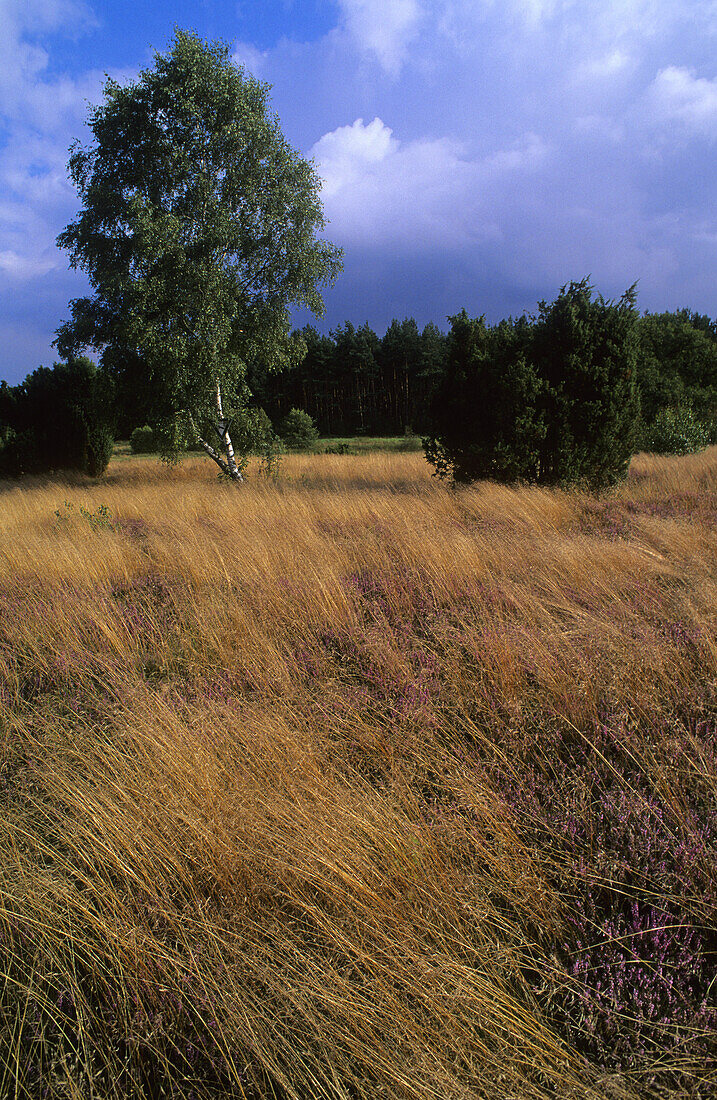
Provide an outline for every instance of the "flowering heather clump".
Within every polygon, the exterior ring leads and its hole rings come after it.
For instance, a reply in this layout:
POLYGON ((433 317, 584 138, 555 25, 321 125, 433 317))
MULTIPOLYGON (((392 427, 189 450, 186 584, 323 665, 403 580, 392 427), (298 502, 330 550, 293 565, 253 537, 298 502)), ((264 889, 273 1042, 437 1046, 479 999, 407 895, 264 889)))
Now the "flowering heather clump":
MULTIPOLYGON (((610 498, 603 500, 585 500, 582 506, 578 528, 587 534, 605 537, 612 539, 627 538, 636 535, 636 521, 642 517, 651 517, 670 520, 675 519, 703 525, 708 528, 717 528, 717 493, 695 489, 663 495, 650 495, 635 499, 610 498)), ((638 483, 647 479, 645 474, 642 479, 636 479, 638 483)))
POLYGON ((589 500, 584 504, 580 518, 580 530, 588 534, 611 539, 628 538, 632 531, 632 526, 628 509, 621 502, 609 500, 607 501, 589 500))
POLYGON ((148 523, 143 517, 130 517, 126 518, 118 517, 115 523, 115 529, 128 538, 141 544, 148 536, 151 529, 148 523))
POLYGON ((567 919, 571 937, 563 945, 570 979, 564 999, 568 1030, 576 1044, 609 1068, 640 1071, 645 1061, 650 1067, 646 1075, 655 1082, 689 1091, 691 1083, 707 1076, 715 1083, 714 1042, 717 1025, 717 1007, 707 1001, 714 975, 714 952, 706 952, 704 931, 686 925, 680 915, 635 899, 626 914, 614 901, 611 907, 598 897, 601 887, 587 884, 587 895, 576 903, 577 916, 567 919))
POLYGON ((674 494, 664 498, 658 497, 641 501, 627 501, 625 506, 628 513, 635 516, 646 515, 664 518, 697 521, 709 526, 714 526, 717 515, 717 493, 706 493, 693 490, 674 494))
MULTIPOLYGON (((536 842, 548 840, 558 855, 561 889, 567 908, 563 940, 552 948, 566 974, 562 984, 544 986, 547 1010, 580 1050, 607 1069, 625 1071, 651 1085, 676 1089, 682 1095, 701 1095, 707 1081, 717 1082, 715 974, 717 970, 717 805, 692 786, 688 770, 680 787, 660 791, 655 782, 662 774, 651 753, 645 761, 640 730, 614 715, 611 722, 574 741, 552 730, 552 750, 543 768, 527 767, 520 782, 503 782, 504 794, 536 842)), ((649 741, 658 745, 667 740, 659 728, 648 733, 649 741)), ((702 747, 710 753, 709 738, 702 747)))
POLYGON ((410 635, 410 645, 397 623, 389 636, 395 646, 386 647, 385 635, 357 632, 353 634, 325 630, 318 636, 319 646, 312 655, 302 651, 294 657, 311 683, 328 676, 342 695, 354 705, 358 698, 394 719, 424 712, 438 692, 435 655, 421 647, 414 635, 410 635))

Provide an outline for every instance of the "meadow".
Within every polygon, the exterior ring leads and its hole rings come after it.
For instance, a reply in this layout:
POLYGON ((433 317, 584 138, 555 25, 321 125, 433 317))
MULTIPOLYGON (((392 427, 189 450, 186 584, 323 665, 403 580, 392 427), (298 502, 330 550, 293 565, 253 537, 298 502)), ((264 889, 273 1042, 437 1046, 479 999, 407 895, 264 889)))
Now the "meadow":
POLYGON ((717 1089, 717 448, 682 458, 636 455, 626 484, 606 496, 482 483, 455 491, 435 480, 420 453, 288 455, 276 481, 251 474, 242 487, 216 480, 211 462, 194 456, 172 471, 149 459, 115 461, 102 479, 26 479, 0 485, 0 1092, 11 1098, 371 1100, 711 1097, 717 1089))

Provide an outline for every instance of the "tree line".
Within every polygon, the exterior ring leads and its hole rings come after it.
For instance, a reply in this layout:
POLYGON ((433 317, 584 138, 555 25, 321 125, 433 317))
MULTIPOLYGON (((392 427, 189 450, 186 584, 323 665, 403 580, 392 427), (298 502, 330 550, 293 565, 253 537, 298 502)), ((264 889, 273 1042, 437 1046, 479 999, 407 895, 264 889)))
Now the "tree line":
MULTIPOLYGON (((568 334, 546 329, 547 306, 543 302, 536 313, 489 325, 483 316, 471 322, 465 310, 449 319, 449 332, 442 332, 434 322, 420 330, 414 318, 392 321, 382 338, 366 323, 357 328, 349 320, 325 336, 309 325, 295 334, 306 346, 305 357, 289 371, 267 375, 259 369, 249 370, 249 387, 275 424, 293 407, 304 409, 312 418, 322 436, 429 434, 440 414, 441 394, 447 402, 445 371, 478 369, 474 352, 466 344, 468 330, 483 344, 482 357, 492 361, 498 374, 505 366, 505 339, 522 348, 522 355, 541 356, 546 362, 559 359, 568 334)), ((637 444, 644 442, 662 412, 690 408, 697 420, 712 427, 717 417, 717 321, 689 309, 637 315, 634 294, 622 307, 624 338, 628 343, 640 407, 632 407, 637 444)), ((486 394, 487 402, 474 396, 466 405, 465 416, 491 419, 497 414, 496 401, 486 394)), ((588 282, 570 284, 586 293, 588 282)), ((513 399, 520 405, 521 395, 517 389, 513 399)))
POLYGON ((248 382, 250 389, 274 422, 278 422, 293 408, 301 408, 311 416, 322 436, 395 435, 413 432, 420 434, 427 426, 427 412, 431 394, 446 360, 447 336, 432 322, 420 330, 414 318, 392 321, 382 338, 366 323, 357 327, 349 320, 327 335, 319 334, 311 324, 295 334, 305 348, 304 358, 290 370, 281 374, 267 374, 258 369, 249 370, 248 382))
MULTIPOLYGON (((415 319, 394 320, 381 338, 366 323, 357 328, 349 320, 326 336, 310 325, 291 335, 296 352, 294 364, 279 372, 249 365, 240 390, 225 395, 242 451, 262 448, 296 408, 308 415, 321 436, 420 434, 436 471, 465 481, 478 477, 549 482, 586 480, 596 485, 610 482, 637 449, 684 451, 717 440, 717 321, 688 309, 638 315, 633 289, 618 302, 605 302, 584 279, 564 287, 553 303, 539 303, 538 312, 489 325, 483 317, 471 318, 465 310, 450 318, 447 333, 431 322, 420 331, 415 319)), ((6 475, 71 467, 96 475, 108 463, 113 438, 128 438, 133 429, 153 420, 150 390, 147 401, 125 401, 116 374, 82 356, 50 368, 40 367, 18 386, 0 385, 0 473, 6 475)))

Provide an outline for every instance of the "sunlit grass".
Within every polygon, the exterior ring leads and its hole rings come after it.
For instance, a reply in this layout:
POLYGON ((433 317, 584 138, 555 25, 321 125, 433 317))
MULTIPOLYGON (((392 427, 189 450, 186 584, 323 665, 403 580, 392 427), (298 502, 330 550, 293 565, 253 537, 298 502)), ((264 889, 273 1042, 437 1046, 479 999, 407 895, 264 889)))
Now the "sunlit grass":
POLYGON ((493 1097, 710 1096, 714 1090, 717 771, 715 740, 717 449, 681 459, 637 456, 626 484, 608 497, 484 484, 454 491, 434 480, 421 454, 289 455, 277 481, 262 479, 255 465, 243 487, 216 480, 209 461, 192 456, 174 471, 149 458, 114 462, 102 481, 29 479, 0 487, 0 942, 5 961, 0 992, 0 1095, 24 1097, 493 1097))

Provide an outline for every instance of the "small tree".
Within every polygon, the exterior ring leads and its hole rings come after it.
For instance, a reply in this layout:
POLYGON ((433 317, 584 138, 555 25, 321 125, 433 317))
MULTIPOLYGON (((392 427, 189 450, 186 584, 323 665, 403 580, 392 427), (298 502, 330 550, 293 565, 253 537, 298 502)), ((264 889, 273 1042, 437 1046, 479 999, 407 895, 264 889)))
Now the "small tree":
POLYGON ((440 477, 452 476, 456 482, 468 482, 481 477, 503 481, 536 480, 539 472, 539 448, 545 429, 538 401, 541 390, 541 382, 526 355, 529 326, 525 319, 504 321, 494 328, 487 327, 484 317, 472 320, 465 310, 450 319, 452 327, 449 335, 446 366, 434 393, 431 408, 431 434, 424 439, 424 452, 440 477))
POLYGON ((317 236, 324 224, 319 197, 320 182, 312 166, 289 147, 267 105, 268 88, 232 64, 226 44, 202 42, 195 34, 177 30, 169 53, 155 56, 155 66, 124 86, 108 78, 104 88, 105 102, 90 112, 91 146, 74 145, 68 167, 83 204, 82 214, 59 235, 58 245, 69 250, 71 266, 86 270, 94 295, 71 302, 71 319, 58 330, 56 345, 65 353, 93 346, 117 381, 120 402, 126 393, 147 410, 164 456, 176 457, 187 438, 199 443, 229 477, 242 480, 230 433, 244 414, 246 403, 234 397, 242 391, 247 363, 260 359, 270 370, 295 362, 304 345, 290 336, 290 305, 301 304, 318 313, 324 309, 319 287, 332 280, 340 269, 339 251, 317 236), (223 458, 206 439, 211 428, 219 441, 223 458))
POLYGON ((318 431, 311 416, 303 410, 296 408, 292 408, 280 425, 279 434, 287 447, 293 450, 308 451, 314 447, 318 439, 318 431))

